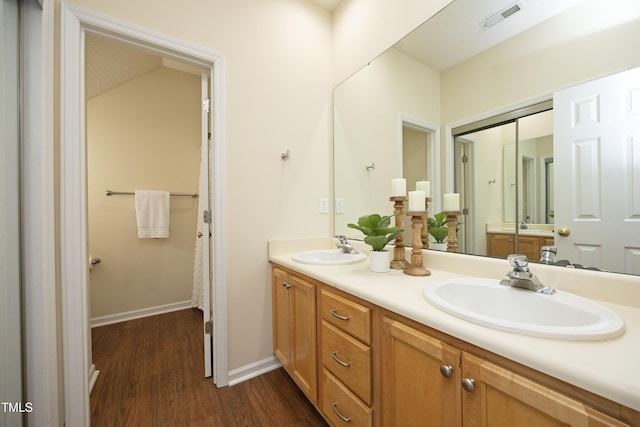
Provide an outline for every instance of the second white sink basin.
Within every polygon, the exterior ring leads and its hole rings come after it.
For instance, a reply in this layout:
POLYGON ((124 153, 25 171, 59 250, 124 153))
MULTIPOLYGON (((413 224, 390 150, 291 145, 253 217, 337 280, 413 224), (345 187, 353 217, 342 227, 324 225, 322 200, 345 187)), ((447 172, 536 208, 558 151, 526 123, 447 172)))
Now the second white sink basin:
POLYGON ((297 262, 305 264, 318 265, 340 265, 357 263, 366 260, 366 255, 362 253, 350 254, 344 253, 338 249, 331 249, 329 250, 319 250, 303 252, 294 255, 292 259, 297 262))
POLYGON ((618 314, 599 303, 579 296, 559 291, 552 295, 542 294, 527 290, 500 285, 498 280, 475 278, 442 279, 425 286, 423 293, 426 300, 436 307, 457 317, 482 325, 502 330, 540 337, 570 340, 600 340, 613 338, 623 333, 625 329, 623 320, 618 314))

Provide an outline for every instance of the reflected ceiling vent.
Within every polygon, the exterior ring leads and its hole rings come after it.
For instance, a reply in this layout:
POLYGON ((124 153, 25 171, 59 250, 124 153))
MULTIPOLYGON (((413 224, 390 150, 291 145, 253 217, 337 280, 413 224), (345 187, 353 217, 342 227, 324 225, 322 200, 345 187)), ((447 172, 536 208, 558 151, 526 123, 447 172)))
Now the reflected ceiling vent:
POLYGON ((481 22, 480 25, 483 29, 487 30, 499 23, 519 12, 526 6, 524 1, 519 1, 510 5, 481 22))

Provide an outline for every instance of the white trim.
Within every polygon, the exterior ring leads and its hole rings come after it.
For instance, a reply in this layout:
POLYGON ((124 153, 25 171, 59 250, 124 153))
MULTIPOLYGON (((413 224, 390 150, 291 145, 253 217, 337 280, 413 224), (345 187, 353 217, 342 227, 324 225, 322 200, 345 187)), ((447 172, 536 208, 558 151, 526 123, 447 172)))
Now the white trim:
POLYGON ((100 371, 95 369, 95 364, 92 363, 89 368, 88 376, 89 378, 89 393, 90 391, 90 394, 94 387, 100 372, 100 371))
POLYGON ((191 300, 184 301, 157 306, 108 315, 91 318, 91 328, 104 326, 131 320, 143 318, 187 309, 192 308, 191 300))
MULTIPOLYGON (((402 134, 404 125, 420 131, 428 133, 430 138, 428 150, 429 158, 429 168, 432 172, 432 176, 429 178, 431 182, 431 197, 432 201, 430 205, 430 211, 437 213, 440 205, 441 194, 440 154, 440 127, 432 123, 428 122, 400 113, 400 121, 398 141, 399 147, 399 152, 402 153, 403 149, 403 138, 402 134)), ((402 177, 404 173, 402 163, 402 157, 400 157, 400 169, 402 177)))
POLYGON ((65 398, 66 426, 71 427, 89 425, 89 381, 87 377, 90 360, 87 263, 82 261, 88 259, 87 238, 85 134, 84 85, 84 32, 92 32, 123 40, 149 50, 196 65, 209 67, 212 71, 214 102, 213 158, 214 204, 214 289, 212 298, 214 306, 214 381, 220 387, 228 384, 226 283, 225 258, 222 248, 225 241, 223 202, 225 198, 224 169, 224 134, 222 114, 224 103, 223 83, 224 73, 224 59, 223 55, 174 39, 158 33, 75 6, 63 1, 61 5, 61 38, 60 175, 60 259, 65 398))
POLYGON ((553 99, 553 92, 548 92, 528 99, 491 110, 450 123, 444 126, 446 132, 444 136, 445 146, 446 172, 445 183, 445 192, 453 192, 455 179, 454 174, 454 170, 455 160, 453 156, 453 142, 452 129, 503 114, 553 99))
POLYGON ((278 359, 273 355, 269 357, 233 370, 229 372, 229 385, 232 386, 242 382, 279 368, 283 366, 278 359))
POLYGON ((24 336, 26 376, 26 400, 32 402, 36 410, 26 415, 29 425, 55 426, 62 424, 62 397, 59 392, 59 385, 62 381, 59 372, 56 265, 55 189, 54 116, 54 1, 45 1, 42 8, 33 2, 21 2, 23 30, 21 36, 24 53, 22 65, 23 107, 21 153, 21 229, 24 301, 24 336))

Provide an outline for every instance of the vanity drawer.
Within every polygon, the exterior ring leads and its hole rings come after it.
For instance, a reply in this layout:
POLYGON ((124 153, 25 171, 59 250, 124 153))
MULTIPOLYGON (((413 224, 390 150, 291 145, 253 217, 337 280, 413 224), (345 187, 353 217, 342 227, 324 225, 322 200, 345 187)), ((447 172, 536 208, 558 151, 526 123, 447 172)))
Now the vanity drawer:
POLYGON ((357 340, 339 330, 324 320, 322 322, 322 359, 324 367, 328 370, 345 385, 367 405, 371 405, 371 368, 372 366, 371 349, 357 340))
POLYGON ((333 426, 353 426, 357 427, 362 426, 370 427, 372 424, 372 409, 365 405, 342 384, 327 370, 323 368, 322 373, 323 388, 322 401, 322 410, 325 416, 333 426))
POLYGON ((344 298, 323 288, 320 294, 320 305, 321 315, 323 319, 368 345, 371 343, 371 309, 362 305, 344 298))

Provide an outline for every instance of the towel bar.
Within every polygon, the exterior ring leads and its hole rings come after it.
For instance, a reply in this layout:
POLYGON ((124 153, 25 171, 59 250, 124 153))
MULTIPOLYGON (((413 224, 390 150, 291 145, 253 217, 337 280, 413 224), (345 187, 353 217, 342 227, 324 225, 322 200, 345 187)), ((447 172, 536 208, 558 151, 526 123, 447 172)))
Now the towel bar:
MULTIPOLYGON (((136 193, 134 192, 122 192, 118 191, 106 190, 105 193, 106 196, 117 195, 133 195, 136 193)), ((186 196, 194 198, 196 198, 199 196, 198 193, 170 193, 170 196, 186 196)))

